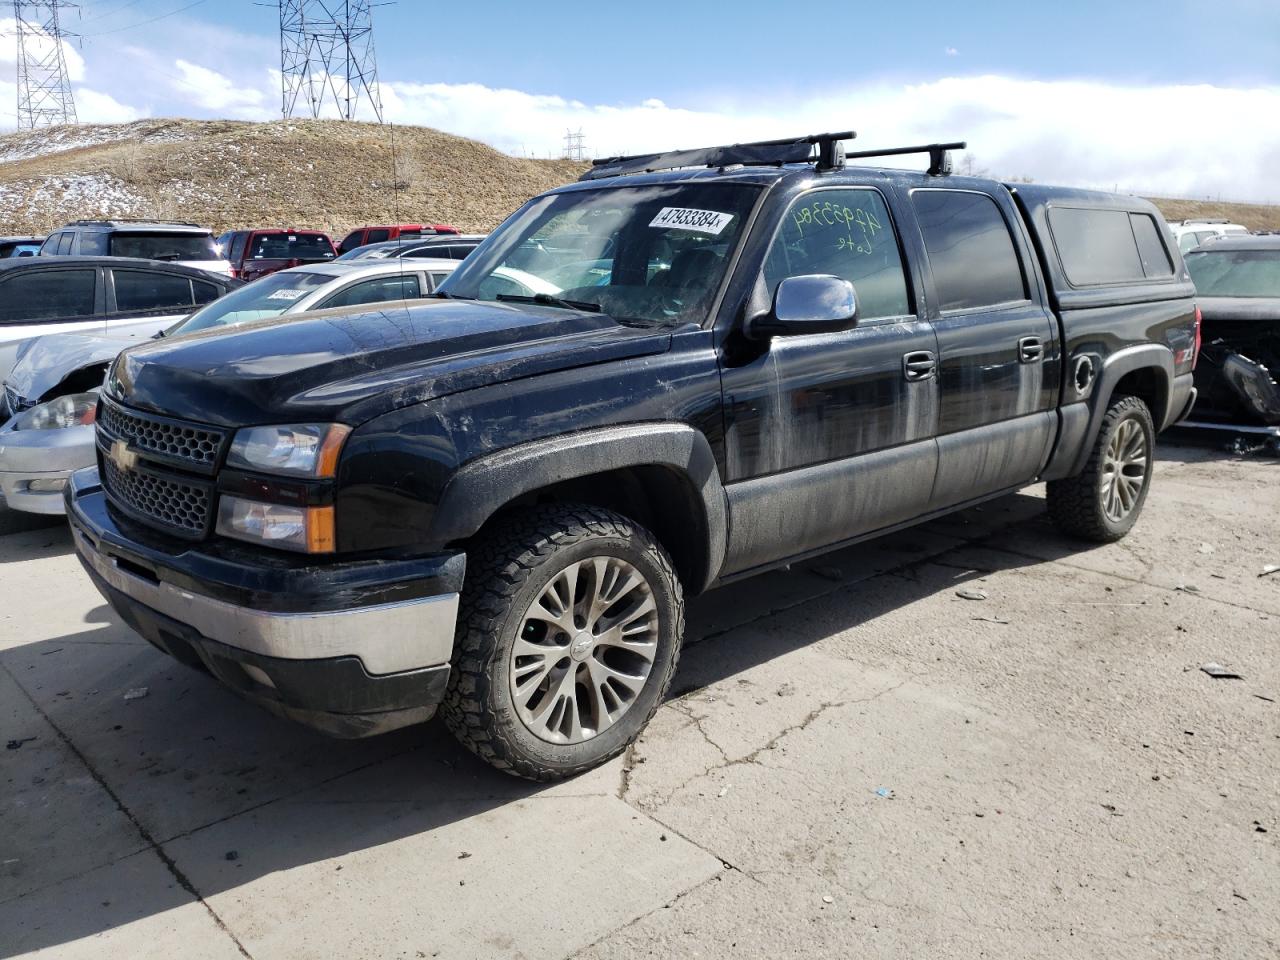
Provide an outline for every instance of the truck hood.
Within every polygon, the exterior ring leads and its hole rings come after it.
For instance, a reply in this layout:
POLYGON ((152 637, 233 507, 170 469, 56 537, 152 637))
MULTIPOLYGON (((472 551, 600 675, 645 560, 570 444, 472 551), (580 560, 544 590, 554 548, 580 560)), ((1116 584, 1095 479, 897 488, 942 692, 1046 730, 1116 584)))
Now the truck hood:
POLYGON ((70 374, 88 367, 108 364, 124 349, 131 345, 147 340, 176 322, 176 317, 169 316, 135 323, 119 325, 102 334, 75 333, 46 335, 26 341, 19 349, 17 361, 4 382, 20 397, 30 401, 36 401, 55 388, 70 374))
POLYGON ((1205 320, 1254 320, 1280 324, 1280 298, 1246 297, 1198 297, 1196 301, 1205 320))
POLYGON ((442 300, 414 304, 297 314, 225 331, 216 330, 148 343, 124 352, 112 369, 108 390, 127 404, 172 417, 225 426, 334 421, 356 424, 393 409, 495 382, 665 351, 670 345, 670 330, 629 328, 604 315, 502 303, 442 300))

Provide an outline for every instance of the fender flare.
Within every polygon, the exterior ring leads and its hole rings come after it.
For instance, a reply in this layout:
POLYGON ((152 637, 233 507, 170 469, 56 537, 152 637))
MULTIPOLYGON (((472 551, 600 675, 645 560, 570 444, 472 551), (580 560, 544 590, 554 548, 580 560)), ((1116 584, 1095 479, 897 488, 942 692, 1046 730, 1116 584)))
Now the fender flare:
POLYGON ((512 500, 560 482, 629 467, 659 466, 670 469, 687 479, 702 507, 707 538, 705 581, 694 585, 699 591, 714 581, 724 560, 727 540, 727 501, 713 453, 705 435, 687 425, 658 423, 599 428, 525 443, 477 458, 461 466, 446 484, 434 513, 431 539, 439 544, 462 540, 474 535, 495 513, 512 500))
MULTIPOLYGON (((1120 349, 1103 360, 1090 397, 1085 401, 1090 409, 1082 440, 1069 469, 1061 476, 1074 476, 1084 469, 1116 386, 1125 375, 1138 370, 1153 369, 1162 378, 1167 408, 1173 395, 1174 363, 1172 350, 1166 344, 1146 343, 1120 349)), ((1068 383, 1067 391, 1073 387, 1068 383)), ((1166 410, 1165 418, 1171 414, 1166 410)), ((1158 431, 1162 424, 1157 424, 1158 431)))

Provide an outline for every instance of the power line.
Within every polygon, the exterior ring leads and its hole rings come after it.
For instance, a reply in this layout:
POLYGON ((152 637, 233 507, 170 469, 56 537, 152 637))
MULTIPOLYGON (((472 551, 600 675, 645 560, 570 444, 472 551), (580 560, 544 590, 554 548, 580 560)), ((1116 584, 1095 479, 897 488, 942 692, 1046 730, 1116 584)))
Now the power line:
POLYGON ((63 40, 67 35, 60 24, 62 11, 74 5, 64 0, 13 0, 17 42, 17 116, 19 129, 34 129, 38 127, 78 122, 67 66, 63 40))
POLYGON ((289 119, 302 109, 315 118, 319 118, 326 103, 332 102, 342 119, 353 120, 361 100, 367 100, 377 120, 382 121, 383 109, 378 82, 370 0, 279 0, 282 86, 282 116, 289 119))

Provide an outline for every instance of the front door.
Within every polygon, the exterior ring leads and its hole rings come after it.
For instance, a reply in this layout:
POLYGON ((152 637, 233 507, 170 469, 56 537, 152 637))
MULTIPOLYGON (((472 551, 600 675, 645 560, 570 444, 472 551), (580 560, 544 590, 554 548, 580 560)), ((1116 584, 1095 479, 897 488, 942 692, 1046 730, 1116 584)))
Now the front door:
POLYGON ((730 575, 802 554, 914 518, 927 509, 936 467, 935 432, 938 402, 935 368, 937 347, 932 327, 918 312, 919 298, 905 268, 900 236, 883 195, 875 188, 832 187, 807 192, 791 203, 770 245, 760 278, 770 300, 785 277, 818 274, 834 275, 853 281, 859 304, 859 323, 843 332, 777 337, 740 357, 726 355, 722 361, 725 422, 726 490, 731 515, 725 575, 730 575))

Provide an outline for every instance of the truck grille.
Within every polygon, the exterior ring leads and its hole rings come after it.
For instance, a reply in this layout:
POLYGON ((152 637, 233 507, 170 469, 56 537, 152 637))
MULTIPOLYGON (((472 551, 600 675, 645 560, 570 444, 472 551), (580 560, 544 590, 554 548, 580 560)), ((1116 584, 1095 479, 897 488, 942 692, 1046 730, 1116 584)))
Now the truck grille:
POLYGON ((187 483, 136 470, 120 470, 107 455, 102 460, 103 471, 101 477, 106 491, 111 500, 126 513, 148 524, 188 538, 203 538, 208 532, 211 513, 212 490, 209 486, 187 483))
POLYGON ((104 396, 98 415, 98 424, 114 439, 122 439, 139 452, 153 454, 174 464, 192 467, 203 473, 212 473, 216 467, 227 434, 219 430, 126 410, 104 396))
POLYGON ((229 434, 219 429, 157 416, 123 407, 104 395, 98 411, 97 434, 101 482, 110 503, 127 516, 165 532, 188 539, 204 539, 211 531, 216 488, 213 479, 229 434))

